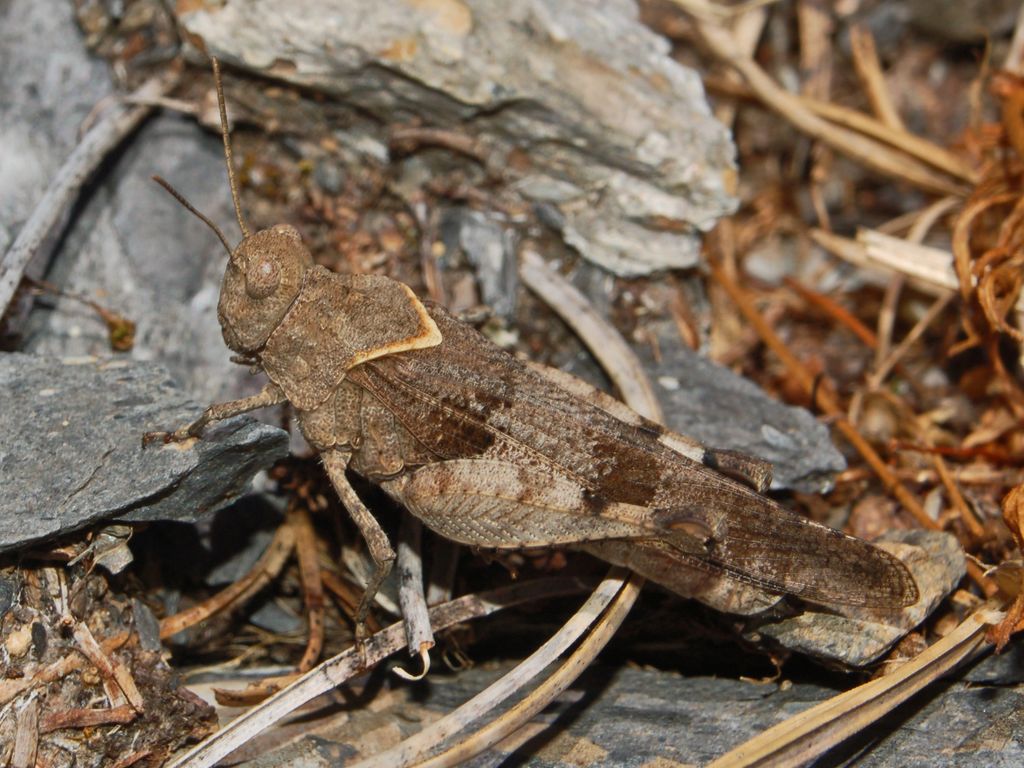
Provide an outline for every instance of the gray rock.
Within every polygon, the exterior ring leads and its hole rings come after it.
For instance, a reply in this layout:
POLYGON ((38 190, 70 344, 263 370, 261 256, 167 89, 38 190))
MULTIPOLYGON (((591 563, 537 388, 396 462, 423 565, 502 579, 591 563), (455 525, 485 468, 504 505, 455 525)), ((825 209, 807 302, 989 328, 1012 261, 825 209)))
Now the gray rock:
POLYGON ((314 164, 313 175, 318 185, 325 191, 331 194, 336 195, 342 192, 345 179, 344 171, 338 162, 329 158, 322 158, 314 164))
POLYGON ((670 350, 662 349, 661 359, 655 361, 648 348, 642 347, 637 350, 654 383, 665 413, 668 426, 713 448, 727 448, 769 461, 773 467, 772 490, 791 488, 806 492, 823 492, 829 490, 835 473, 845 468, 845 460, 833 444, 827 428, 803 408, 785 405, 770 397, 754 383, 737 375, 682 345, 677 338, 670 350))
POLYGON ((827 614, 810 611, 781 621, 760 626, 757 632, 773 639, 787 649, 855 667, 867 665, 877 660, 908 632, 923 621, 956 586, 964 576, 966 563, 964 553, 955 537, 945 532, 915 530, 889 532, 875 543, 899 558, 908 566, 917 583, 921 599, 896 615, 877 616, 864 609, 837 608, 835 613, 827 614))
MULTIPOLYGON (((811 494, 830 491, 835 473, 846 468, 846 461, 833 443, 828 428, 805 409, 778 402, 753 383, 684 345, 674 321, 663 311, 661 316, 644 318, 644 331, 656 341, 657 356, 649 343, 636 343, 632 345, 653 385, 663 409, 666 426, 711 448, 735 450, 772 463, 772 490, 794 489, 811 494)), ((611 296, 615 289, 614 279, 600 270, 583 264, 571 280, 606 318, 612 313, 611 296)), ((710 311, 699 277, 678 281, 703 336, 710 311)), ((677 289, 653 282, 644 289, 653 305, 664 308, 677 289)), ((606 382, 591 375, 588 369, 575 366, 570 371, 605 389, 606 382)))
POLYGON ((128 360, 63 360, 20 354, 0 355, 0 431, 5 437, 0 450, 0 553, 80 529, 103 519, 133 522, 160 520, 193 521, 233 500, 245 491, 254 472, 287 454, 286 433, 244 417, 229 420, 207 430, 202 440, 180 444, 141 446, 143 432, 175 428, 195 418, 202 410, 171 382, 165 369, 128 360))
POLYGON ((971 668, 964 677, 965 681, 974 684, 1000 686, 1014 686, 1024 683, 1024 645, 1019 642, 1015 642, 1006 646, 1002 653, 989 655, 971 668))
POLYGON ((66 3, 41 3, 30 0, 11 0, 0 5, 0 70, 5 74, 0 80, 0 251, 6 236, 13 234, 29 215, 59 166, 77 143, 82 122, 99 101, 113 92, 106 63, 89 56, 75 23, 73 5, 66 3))
MULTIPOLYGON (((218 587, 223 587, 234 583, 252 569, 266 550, 273 538, 273 531, 264 529, 253 531, 244 541, 243 547, 228 558, 214 566, 206 575, 204 580, 207 585, 218 587)), ((238 532, 238 524, 231 529, 238 532)))
POLYGON ((301 617, 283 607, 276 600, 269 600, 261 605, 247 617, 249 622, 256 626, 276 634, 286 634, 295 632, 301 628, 303 623, 301 617))
MULTIPOLYGON (((83 125, 94 108, 114 91, 104 62, 90 58, 75 25, 73 5, 16 0, 0 5, 0 71, 5 72, 0 85, 0 253, 3 257, 56 173, 78 142, 83 125)), ((27 264, 0 258, 5 267, 37 279, 43 275, 62 223, 70 214, 70 209, 58 213, 57 225, 31 256, 27 264)), ((7 336, 16 337, 31 304, 28 294, 15 294, 15 299, 1 308, 4 322, 0 324, 7 345, 7 336)))
POLYGON ((1009 35, 1012 31, 1020 10, 1019 4, 1013 0, 959 0, 955 2, 928 0, 909 0, 906 4, 911 22, 918 28, 942 41, 961 44, 978 43, 1009 35))
POLYGON ((15 598, 19 590, 19 584, 14 578, 0 578, 0 619, 2 619, 15 603, 15 598))
MULTIPOLYGON (((688 677, 652 669, 616 668, 600 665, 589 669, 568 691, 527 726, 465 765, 471 768, 487 768, 512 765, 528 768, 674 768, 707 764, 770 727, 836 694, 834 687, 801 682, 787 687, 718 677, 688 677)), ((872 767, 981 768, 1019 766, 1024 759, 1024 744, 1020 737, 1024 693, 1016 689, 990 686, 969 687, 947 682, 936 685, 813 764, 819 766, 855 765, 872 767)), ((249 768, 293 768, 349 764, 389 746, 467 700, 509 669, 490 666, 470 669, 451 677, 431 674, 428 685, 423 683, 385 694, 389 705, 344 712, 332 722, 305 723, 313 733, 239 764, 249 768)))
MULTIPOLYGON (((219 138, 200 129, 191 119, 165 114, 150 121, 135 137, 92 193, 71 228, 47 275, 50 282, 94 298, 137 323, 132 357, 164 364, 193 397, 205 405, 255 392, 262 382, 247 375, 245 369, 230 362, 215 311, 227 256, 215 235, 150 179, 156 173, 168 179, 233 239, 237 238, 219 138)), ((106 327, 94 311, 70 299, 39 301, 27 324, 23 348, 32 353, 57 357, 111 354, 106 327)))
POLYGON ((448 214, 456 220, 458 229, 458 243, 475 270, 483 303, 492 308, 495 314, 507 319, 512 318, 515 311, 515 303, 518 281, 516 255, 517 238, 510 227, 483 213, 466 209, 459 209, 448 214))
POLYGON ((699 258, 699 234, 736 207, 728 182, 734 168, 734 150, 725 128, 712 118, 698 75, 671 59, 668 42, 641 25, 633 0, 514 0, 502 3, 397 5, 360 0, 302 0, 284 5, 266 0, 243 0, 179 13, 178 20, 211 53, 246 69, 330 94, 365 115, 353 134, 382 133, 380 126, 413 122, 467 133, 489 149, 488 168, 500 168, 521 198, 556 206, 562 214, 562 237, 591 261, 624 276, 695 265, 699 258), (520 161, 506 164, 505 159, 514 150, 520 161), (367 126, 366 114, 376 118, 378 126, 367 126))

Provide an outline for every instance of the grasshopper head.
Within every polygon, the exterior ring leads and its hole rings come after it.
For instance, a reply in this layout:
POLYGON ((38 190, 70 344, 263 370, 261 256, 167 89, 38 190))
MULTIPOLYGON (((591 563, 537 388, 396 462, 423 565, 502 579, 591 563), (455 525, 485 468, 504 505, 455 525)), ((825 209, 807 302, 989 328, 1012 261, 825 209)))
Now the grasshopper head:
POLYGON ((299 293, 304 272, 313 265, 311 254, 303 244, 297 229, 288 225, 278 225, 246 236, 232 253, 223 280, 218 308, 218 315, 222 328, 223 337, 228 347, 241 354, 250 354, 259 350, 280 322, 299 293))
POLYGON ((290 225, 279 225, 251 234, 244 220, 234 171, 227 116, 219 63, 214 57, 212 64, 217 93, 226 168, 236 216, 244 240, 233 250, 220 228, 192 205, 166 181, 158 177, 153 178, 187 209, 201 220, 216 234, 230 257, 223 281, 218 308, 223 337, 229 348, 245 356, 258 352, 281 321, 300 292, 304 273, 313 265, 312 256, 302 242, 299 232, 290 225))

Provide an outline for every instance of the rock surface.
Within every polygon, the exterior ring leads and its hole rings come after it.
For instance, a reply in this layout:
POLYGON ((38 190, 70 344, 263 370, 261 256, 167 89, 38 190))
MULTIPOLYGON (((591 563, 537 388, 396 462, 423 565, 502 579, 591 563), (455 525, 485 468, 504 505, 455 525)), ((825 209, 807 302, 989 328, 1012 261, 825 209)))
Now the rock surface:
MULTIPOLYGON (((137 323, 132 358, 159 362, 203 405, 255 392, 261 384, 229 360, 230 354, 222 340, 215 310, 227 257, 221 244, 211 232, 150 179, 157 173, 187 192, 191 202, 228 232, 236 231, 219 140, 185 117, 164 114, 145 124, 99 183, 76 217, 46 277, 51 282, 90 297, 100 297, 103 304, 137 323)), ((25 331, 24 350, 56 357, 111 354, 106 326, 92 310, 69 298, 38 301, 25 331)))
POLYGON ((117 359, 58 360, 15 353, 0 355, 0 434, 5 435, 0 450, 0 553, 80 529, 99 521, 196 520, 242 494, 255 472, 287 454, 286 433, 244 417, 228 420, 207 430, 202 440, 187 443, 141 447, 143 432, 173 428, 193 420, 202 410, 171 382, 165 370, 154 365, 117 359))
POLYGON ((833 444, 828 428, 803 408, 786 405, 770 397, 755 384, 682 345, 676 335, 672 348, 664 349, 660 360, 655 360, 646 346, 637 349, 662 403, 668 426, 711 447, 735 450, 771 462, 773 471, 771 489, 776 490, 789 488, 818 494, 830 490, 835 473, 845 468, 845 460, 833 444))
POLYGON ((907 633, 926 619, 944 598, 952 592, 965 574, 966 562, 962 548, 952 534, 936 531, 912 530, 889 532, 875 543, 903 561, 914 576, 921 598, 896 615, 877 616, 864 609, 837 608, 835 613, 808 612, 780 621, 758 627, 757 633, 770 637, 789 650, 839 662, 852 667, 860 667, 876 661, 907 633))
POLYGON ((243 0, 216 7, 188 5, 177 17, 187 33, 202 41, 207 52, 255 72, 328 93, 386 126, 414 122, 467 134, 487 149, 487 166, 499 168, 523 201, 558 206, 564 240, 588 259, 621 275, 645 274, 655 270, 694 266, 699 256, 699 234, 732 210, 733 146, 724 127, 712 119, 698 75, 670 59, 668 42, 640 24, 633 0, 515 0, 503 3, 378 3, 367 0, 302 0, 284 5, 263 0, 243 0))
POLYGON ((105 62, 89 56, 75 25, 72 3, 40 3, 29 0, 11 0, 0 5, 0 70, 5 74, 0 80, 0 253, 7 249, 16 231, 29 215, 58 167, 76 144, 81 123, 99 101, 113 92, 105 62), (41 41, 60 41, 56 44, 41 45, 41 41))
MULTIPOLYGON (((689 677, 651 669, 613 668, 599 665, 591 669, 532 723, 465 765, 475 768, 514 765, 529 768, 680 768, 706 764, 768 728, 838 693, 835 689, 801 682, 782 690, 778 685, 711 677, 689 677), (541 724, 555 724, 543 731, 541 724)), ((814 765, 901 766, 909 768, 997 768, 1021 765, 1024 755, 1020 726, 1024 695, 1019 689, 991 685, 967 686, 946 681, 930 688, 857 737, 827 754, 814 765)), ((376 695, 387 704, 344 713, 332 723, 316 724, 316 735, 307 735, 280 749, 240 763, 247 768, 305 768, 335 765, 380 751, 464 702, 507 670, 490 667, 467 670, 454 677, 430 676, 428 683, 376 695)), ((988 666, 988 659, 977 666, 972 674, 988 666)))

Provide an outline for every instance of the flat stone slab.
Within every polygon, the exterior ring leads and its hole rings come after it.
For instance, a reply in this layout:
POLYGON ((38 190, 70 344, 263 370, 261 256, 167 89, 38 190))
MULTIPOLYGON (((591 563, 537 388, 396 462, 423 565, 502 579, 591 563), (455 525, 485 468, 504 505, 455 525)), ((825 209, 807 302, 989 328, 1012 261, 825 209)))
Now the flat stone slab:
POLYGON ((485 163, 504 175, 510 192, 525 202, 550 206, 564 240, 589 260, 620 275, 636 275, 664 269, 693 267, 699 260, 700 234, 734 209, 734 149, 726 129, 712 117, 698 74, 671 59, 669 43, 640 23, 638 4, 630 0, 595 3, 578 0, 510 0, 500 3, 382 3, 366 0, 298 0, 285 4, 256 0, 240 0, 225 4, 180 4, 175 14, 182 29, 207 52, 234 66, 325 93, 358 110, 345 143, 378 144, 385 135, 380 125, 408 124, 412 116, 428 126, 457 130, 487 148, 485 163), (368 125, 366 115, 380 122, 368 125))
POLYGON ((828 428, 805 409, 780 403, 751 381, 691 350, 676 341, 666 340, 669 351, 656 361, 646 346, 636 348, 653 382, 664 409, 668 426, 713 448, 728 448, 769 461, 773 468, 771 489, 776 490, 790 488, 811 493, 819 493, 831 490, 834 474, 846 468, 846 461, 832 443, 828 428))
POLYGON ((877 613, 865 608, 834 607, 832 613, 810 611, 757 627, 756 634, 770 637, 789 650, 855 667, 865 666, 878 660, 903 637, 927 618, 945 597, 954 590, 965 574, 966 558, 958 541, 949 533, 938 531, 911 530, 907 531, 890 531, 874 543, 903 561, 912 574, 919 589, 920 599, 897 613, 877 613))
POLYGON ((123 359, 61 359, 14 353, 0 356, 0 435, 0 551, 5 552, 83 528, 100 521, 196 520, 243 494, 255 472, 288 454, 288 438, 284 431, 241 416, 208 428, 201 440, 178 444, 141 446, 143 432, 173 429, 195 419, 203 410, 172 382, 166 370, 156 365, 123 359))

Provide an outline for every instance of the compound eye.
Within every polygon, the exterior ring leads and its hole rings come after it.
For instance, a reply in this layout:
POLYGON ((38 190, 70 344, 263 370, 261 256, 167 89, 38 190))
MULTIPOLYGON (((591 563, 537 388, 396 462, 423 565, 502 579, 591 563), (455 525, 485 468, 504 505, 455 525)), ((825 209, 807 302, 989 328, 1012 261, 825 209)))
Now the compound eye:
POLYGON ((281 280, 280 267, 276 260, 270 259, 257 259, 246 272, 246 292, 252 299, 261 299, 272 295, 278 288, 281 280))

